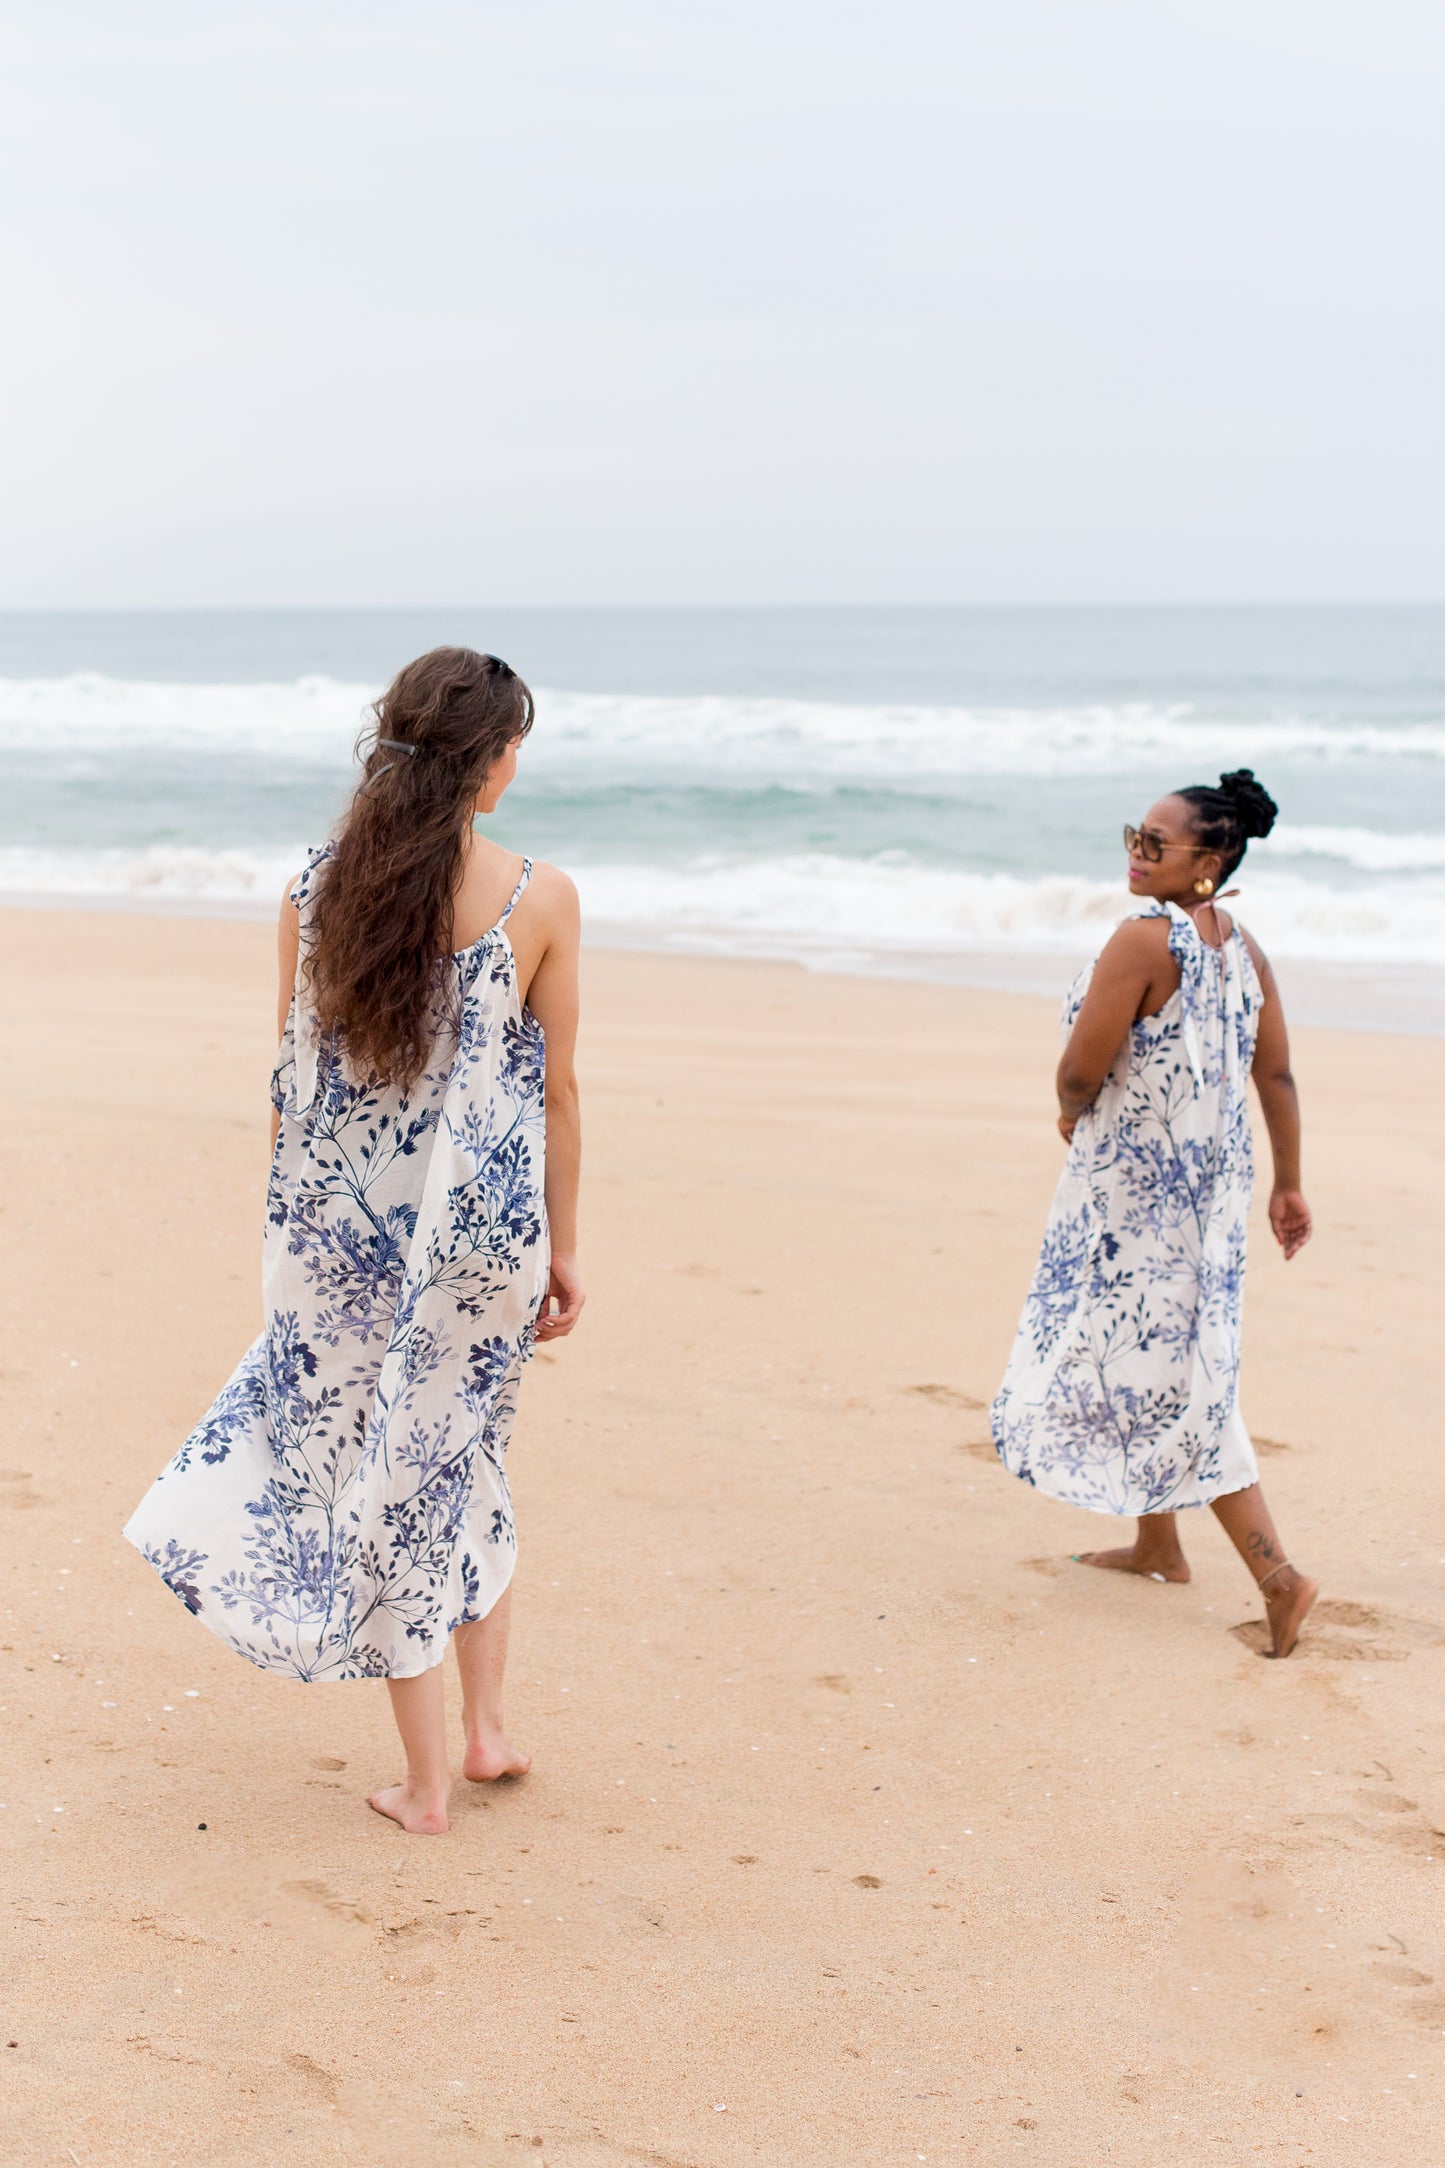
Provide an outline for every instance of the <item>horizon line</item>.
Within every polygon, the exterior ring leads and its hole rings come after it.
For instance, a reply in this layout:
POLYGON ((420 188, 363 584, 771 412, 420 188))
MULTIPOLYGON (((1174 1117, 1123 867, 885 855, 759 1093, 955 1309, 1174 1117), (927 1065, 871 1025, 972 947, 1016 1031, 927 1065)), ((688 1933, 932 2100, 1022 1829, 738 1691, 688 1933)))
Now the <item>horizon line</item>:
POLYGON ((863 612, 991 613, 1049 611, 1100 612, 1410 610, 1445 608, 1445 595, 1388 597, 1188 598, 1139 600, 847 601, 529 602, 507 601, 318 602, 58 603, 0 604, 0 619, 53 616, 322 615, 365 615, 499 611, 587 614, 809 613, 836 614, 863 612))

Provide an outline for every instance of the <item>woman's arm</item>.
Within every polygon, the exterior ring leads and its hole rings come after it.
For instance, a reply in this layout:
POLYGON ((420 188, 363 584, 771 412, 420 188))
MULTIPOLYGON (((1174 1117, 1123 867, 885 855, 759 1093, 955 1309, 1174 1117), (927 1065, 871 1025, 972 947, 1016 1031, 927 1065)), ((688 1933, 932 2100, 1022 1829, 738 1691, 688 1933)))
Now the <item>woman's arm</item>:
POLYGON ((1120 926, 1101 952, 1081 1009, 1060 1060, 1056 1082, 1060 1112, 1058 1127, 1066 1141, 1070 1141, 1079 1117, 1094 1101, 1168 959, 1168 926, 1162 919, 1136 919, 1120 926))
POLYGON ((1311 1238, 1311 1214, 1300 1188, 1300 1118, 1298 1096, 1290 1065, 1287 1029, 1277 987, 1269 962, 1250 936, 1245 935, 1264 995, 1252 1069, 1271 1143, 1274 1174, 1269 1210, 1270 1225, 1287 1261, 1311 1238))
POLYGON ((527 988, 526 1004, 545 1032, 546 1203, 552 1243, 550 1293, 535 1327, 539 1341, 553 1340, 572 1332, 586 1299, 577 1265, 577 1211, 581 1148, 579 1095, 574 1067, 579 1011, 580 912, 575 884, 553 867, 537 867, 533 878, 546 881, 547 945, 527 988))
MULTIPOLYGON (((300 930, 299 913, 290 893, 299 876, 293 876, 282 899, 278 921, 278 1010, 277 1033, 278 1044, 283 1040, 294 990, 299 956, 300 930)), ((271 1144, 273 1154, 279 1133, 281 1116, 273 1104, 272 1111, 271 1144)))

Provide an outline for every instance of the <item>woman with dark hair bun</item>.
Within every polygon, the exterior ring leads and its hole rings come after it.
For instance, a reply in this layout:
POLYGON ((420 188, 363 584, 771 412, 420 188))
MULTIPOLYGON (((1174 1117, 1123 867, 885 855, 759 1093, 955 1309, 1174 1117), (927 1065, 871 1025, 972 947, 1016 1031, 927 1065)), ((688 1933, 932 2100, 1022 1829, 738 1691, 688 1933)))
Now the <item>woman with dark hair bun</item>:
POLYGON ((1078 1555, 1082 1563, 1174 1583, 1190 1580, 1174 1517, 1178 1509, 1209 1504, 1250 1569, 1263 1598, 1275 1657, 1289 1656, 1318 1589, 1288 1561, 1259 1488, 1254 1451, 1237 1407, 1241 1310, 1253 1163, 1246 1086, 1254 1075, 1275 1161, 1268 1220, 1287 1261, 1312 1232, 1299 1174, 1300 1118, 1278 988, 1260 947, 1216 902, 1252 838, 1269 834, 1278 808, 1248 769, 1162 797, 1138 828, 1124 828, 1130 892, 1147 906, 1122 924, 1070 990, 1063 1017, 1068 1036, 1057 1078, 1060 1132, 1070 1147, 992 1424, 998 1452, 1009 1470, 1055 1498, 1115 1515, 1138 1516, 1133 1545, 1078 1555))
POLYGON ((503 1727, 502 1690, 515 1545, 505 1462, 521 1369, 535 1342, 570 1334, 584 1302, 575 1256, 580 1123, 574 1073, 579 927, 576 891, 564 873, 510 853, 473 831, 509 787, 534 712, 530 692, 505 662, 465 649, 441 648, 407 666, 379 701, 360 747, 363 777, 334 839, 313 852, 282 902, 273 1156, 263 1254, 266 1326, 209 1412, 137 1509, 125 1533, 200 1621, 258 1666, 306 1681, 385 1677, 406 1755, 406 1779, 371 1794, 370 1804, 410 1833, 443 1834, 450 1786, 441 1663, 452 1640, 461 1676, 467 1778, 482 1782, 528 1769, 503 1727))

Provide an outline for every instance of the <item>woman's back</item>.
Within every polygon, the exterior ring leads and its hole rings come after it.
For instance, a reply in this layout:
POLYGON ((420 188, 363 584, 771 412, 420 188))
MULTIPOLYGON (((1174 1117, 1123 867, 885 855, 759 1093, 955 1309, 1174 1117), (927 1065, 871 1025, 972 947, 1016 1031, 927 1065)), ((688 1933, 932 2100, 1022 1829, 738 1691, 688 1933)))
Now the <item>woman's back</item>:
POLYGON ((188 1605, 252 1662, 307 1679, 412 1675, 434 1664, 454 1626, 486 1615, 510 1579, 514 1542, 504 1459, 518 1379, 548 1287, 543 1032, 522 1000, 506 924, 532 873, 528 864, 495 925, 436 965, 428 1061, 407 1086, 352 1068, 340 1035, 319 1030, 305 975, 309 938, 331 851, 315 852, 294 888, 301 961, 272 1087, 281 1123, 273 1161, 263 1255, 266 1327, 216 1406, 137 1516, 147 1553, 164 1574, 182 1529, 188 1605))
MULTIPOLYGON (((515 1547, 505 1463, 520 1373, 535 1337, 567 1333, 583 1301, 573 1260, 578 1143, 573 1058, 577 1001, 577 897, 566 877, 476 838, 472 822, 500 801, 533 715, 527 687, 497 658, 445 648, 404 670, 379 704, 359 786, 335 839, 311 854, 281 910, 281 1045, 273 1076, 274 1147, 263 1248, 264 1328, 212 1408, 142 1503, 127 1531, 187 1606, 252 1662, 305 1679, 385 1676, 398 1689, 437 1665, 453 1628, 503 1618, 515 1547)), ((486 1774, 524 1765, 489 1747, 486 1774)), ((390 1793, 372 1802, 413 1826, 390 1793)), ((414 1824, 436 1826, 435 1799, 414 1824)))
MULTIPOLYGON (((1104 1095, 1129 1077, 1151 1076, 1155 1083, 1176 1071, 1178 1060, 1203 1095, 1194 1109, 1193 1129, 1228 1128, 1244 1117, 1246 1088, 1264 994, 1247 935, 1236 923, 1225 921, 1218 942, 1207 941, 1194 919, 1176 906, 1157 905, 1139 914, 1133 924, 1150 929, 1161 952, 1155 994, 1136 1018, 1099 1100, 1081 1119, 1081 1124, 1115 1119, 1114 1103, 1104 1095)), ((1066 1039, 1079 1018, 1096 966, 1092 962, 1079 973, 1065 998, 1060 1025, 1066 1039)))

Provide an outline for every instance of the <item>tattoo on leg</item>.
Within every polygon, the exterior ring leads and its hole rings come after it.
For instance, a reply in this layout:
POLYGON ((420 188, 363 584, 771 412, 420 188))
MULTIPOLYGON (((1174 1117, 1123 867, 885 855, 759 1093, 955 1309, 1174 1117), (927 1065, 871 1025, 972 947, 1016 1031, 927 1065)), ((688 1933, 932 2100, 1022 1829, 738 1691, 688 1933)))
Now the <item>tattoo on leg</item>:
POLYGON ((1275 1547, 1268 1537, 1258 1531, 1250 1531, 1246 1539, 1247 1547, 1252 1554, 1265 1560, 1273 1559, 1275 1555, 1275 1547))

